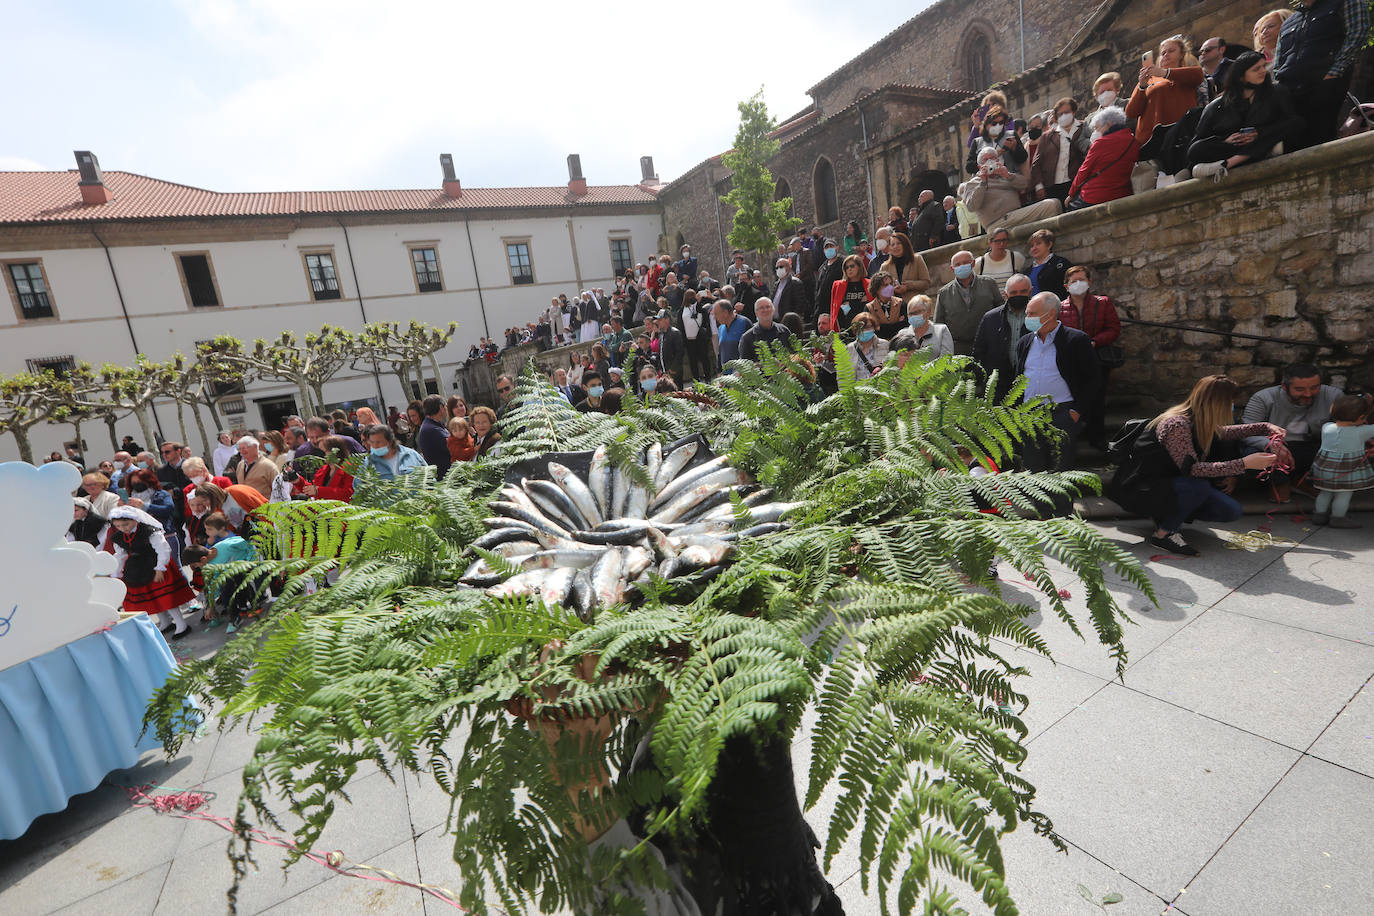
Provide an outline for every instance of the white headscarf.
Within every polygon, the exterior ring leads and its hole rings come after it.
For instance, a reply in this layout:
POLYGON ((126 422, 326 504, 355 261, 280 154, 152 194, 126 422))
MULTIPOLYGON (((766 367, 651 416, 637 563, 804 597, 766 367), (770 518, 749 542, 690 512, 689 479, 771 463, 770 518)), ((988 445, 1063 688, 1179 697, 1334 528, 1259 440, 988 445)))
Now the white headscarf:
POLYGON ((163 531, 162 523, 142 509, 126 505, 122 505, 111 511, 110 520, 123 519, 134 519, 140 524, 145 524, 151 526, 158 531, 163 531))

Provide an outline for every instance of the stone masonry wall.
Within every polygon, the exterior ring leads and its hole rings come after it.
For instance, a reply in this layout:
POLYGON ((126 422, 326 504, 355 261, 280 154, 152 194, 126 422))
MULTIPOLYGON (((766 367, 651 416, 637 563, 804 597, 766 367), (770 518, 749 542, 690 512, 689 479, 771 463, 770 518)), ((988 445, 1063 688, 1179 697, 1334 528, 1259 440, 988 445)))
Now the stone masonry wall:
MULTIPOLYGON (((1119 413, 1143 414, 1181 400, 1199 377, 1225 372, 1251 391, 1275 383, 1283 366, 1304 359, 1320 365, 1334 384, 1374 390, 1374 157, 1374 133, 1367 133, 1234 170, 1223 181, 1195 180, 1013 229, 1013 245, 1024 252, 1028 235, 1040 227, 1056 232, 1056 252, 1094 269, 1093 290, 1114 298, 1123 318, 1185 326, 1171 329, 1124 321, 1121 340, 1128 362, 1111 377, 1111 397, 1119 413), (1243 333, 1277 340, 1261 341, 1205 331, 1243 333)), ((949 257, 960 248, 980 254, 986 249, 985 236, 924 253, 936 284, 950 281, 949 257)))

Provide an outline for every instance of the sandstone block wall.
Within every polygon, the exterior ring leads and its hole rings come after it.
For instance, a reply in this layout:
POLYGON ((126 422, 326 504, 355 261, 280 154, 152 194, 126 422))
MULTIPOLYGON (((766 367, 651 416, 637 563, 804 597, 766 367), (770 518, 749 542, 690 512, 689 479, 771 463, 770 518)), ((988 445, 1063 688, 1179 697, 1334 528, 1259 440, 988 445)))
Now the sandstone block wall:
MULTIPOLYGON (((1226 372, 1250 391, 1275 383, 1284 365, 1301 360, 1317 362, 1336 384, 1374 389, 1374 135, 1368 133, 1234 170, 1221 182, 1195 180, 1013 230, 1014 245, 1024 252, 1028 235, 1042 226, 1056 231, 1056 252, 1094 269, 1093 290, 1114 298, 1123 318, 1179 326, 1161 327, 1124 321, 1121 341, 1128 363, 1112 375, 1111 390, 1117 412, 1151 411, 1181 400, 1200 376, 1226 372)), ((934 280, 941 284, 950 281, 949 257, 961 247, 980 255, 986 248, 985 236, 924 253, 934 280)))

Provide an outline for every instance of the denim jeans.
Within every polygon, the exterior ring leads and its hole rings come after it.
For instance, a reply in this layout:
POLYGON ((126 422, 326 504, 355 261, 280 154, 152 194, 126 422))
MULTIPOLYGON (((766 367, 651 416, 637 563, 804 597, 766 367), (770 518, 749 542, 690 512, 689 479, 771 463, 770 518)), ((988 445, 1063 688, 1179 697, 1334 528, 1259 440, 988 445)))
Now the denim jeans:
POLYGON ((1214 487, 1209 479, 1189 476, 1182 476, 1172 479, 1175 501, 1174 512, 1156 518, 1159 528, 1169 533, 1178 532, 1185 522, 1196 519, 1219 522, 1231 521, 1241 517, 1242 507, 1238 501, 1214 487))

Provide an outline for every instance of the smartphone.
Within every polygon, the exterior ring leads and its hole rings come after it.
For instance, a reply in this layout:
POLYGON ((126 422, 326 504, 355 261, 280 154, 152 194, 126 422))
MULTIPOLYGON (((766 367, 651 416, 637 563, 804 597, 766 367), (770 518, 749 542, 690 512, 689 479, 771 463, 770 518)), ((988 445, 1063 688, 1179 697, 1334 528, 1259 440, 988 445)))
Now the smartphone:
POLYGON ((1257 132, 1257 129, 1252 127, 1243 127, 1245 128, 1238 129, 1235 133, 1242 134, 1252 134, 1257 132))
POLYGON ((1142 65, 1145 67, 1150 67, 1154 65, 1154 51, 1153 50, 1142 53, 1142 65))

